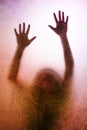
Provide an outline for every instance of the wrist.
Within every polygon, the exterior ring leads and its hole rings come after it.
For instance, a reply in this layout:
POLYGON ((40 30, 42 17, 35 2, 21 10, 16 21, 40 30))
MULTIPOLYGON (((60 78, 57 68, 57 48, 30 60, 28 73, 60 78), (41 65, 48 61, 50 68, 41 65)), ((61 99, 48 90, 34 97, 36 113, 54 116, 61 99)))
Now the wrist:
POLYGON ((60 38, 63 39, 67 37, 67 34, 66 33, 62 33, 61 35, 60 33, 60 38))
POLYGON ((17 49, 18 51, 23 52, 25 48, 26 47, 20 46, 18 46, 17 49))

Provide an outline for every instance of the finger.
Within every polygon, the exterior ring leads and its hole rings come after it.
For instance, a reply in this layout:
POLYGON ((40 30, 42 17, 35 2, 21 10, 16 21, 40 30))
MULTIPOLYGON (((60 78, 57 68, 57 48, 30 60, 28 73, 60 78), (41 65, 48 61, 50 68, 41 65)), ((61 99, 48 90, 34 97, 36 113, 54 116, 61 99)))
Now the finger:
POLYGON ((57 24, 58 22, 58 21, 55 13, 53 13, 55 21, 56 21, 57 24))
POLYGON ((50 25, 47 25, 54 31, 55 28, 50 25))
POLYGON ((35 38, 36 40, 36 36, 34 36, 34 37, 30 39, 30 44, 35 38))
POLYGON ((25 23, 23 23, 23 33, 25 33, 25 23))
POLYGON ((21 34, 21 24, 19 24, 19 34, 21 34))
POLYGON ((15 34, 17 37, 18 34, 16 29, 14 29, 15 34))
POLYGON ((62 20, 64 23, 64 12, 62 12, 62 20))
POLYGON ((67 15, 66 19, 66 23, 68 23, 68 21, 69 17, 67 15))
POLYGON ((30 29, 30 24, 29 24, 27 29, 26 34, 28 34, 30 29))
POLYGON ((59 11, 59 21, 61 21, 61 11, 59 11))

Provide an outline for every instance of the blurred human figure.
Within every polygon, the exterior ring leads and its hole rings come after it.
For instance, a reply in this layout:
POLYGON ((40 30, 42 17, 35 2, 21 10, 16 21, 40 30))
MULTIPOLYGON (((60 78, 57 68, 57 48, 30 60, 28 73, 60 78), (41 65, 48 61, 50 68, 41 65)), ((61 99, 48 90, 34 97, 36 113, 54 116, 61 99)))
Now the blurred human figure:
MULTIPOLYGON (((54 14, 53 13, 56 24, 56 27, 52 27, 51 25, 47 25, 60 37, 63 48, 64 53, 65 69, 64 75, 63 78, 56 72, 53 70, 49 68, 46 68, 38 72, 38 73, 35 78, 34 82, 32 86, 32 90, 31 92, 34 105, 34 109, 28 110, 31 111, 32 111, 32 118, 34 119, 29 119, 29 124, 27 128, 29 130, 53 130, 57 129, 54 127, 57 126, 59 130, 62 130, 61 125, 59 122, 59 121, 62 116, 64 112, 64 107, 69 97, 69 92, 72 78, 73 72, 74 63, 71 51, 67 37, 68 15, 65 19, 64 15, 64 12, 59 11, 58 14, 58 19, 55 13, 54 14), (36 115, 35 117, 33 111, 36 111, 36 115)), ((28 34, 30 30, 30 25, 28 25, 27 31, 25 28, 25 23, 23 23, 23 28, 21 28, 21 24, 19 24, 19 31, 18 33, 16 29, 14 29, 17 40, 17 49, 14 57, 12 63, 9 73, 9 79, 10 79, 15 82, 19 82, 18 81, 17 77, 20 65, 20 62, 24 51, 27 46, 31 44, 36 37, 35 35, 32 39, 28 39, 28 34)))

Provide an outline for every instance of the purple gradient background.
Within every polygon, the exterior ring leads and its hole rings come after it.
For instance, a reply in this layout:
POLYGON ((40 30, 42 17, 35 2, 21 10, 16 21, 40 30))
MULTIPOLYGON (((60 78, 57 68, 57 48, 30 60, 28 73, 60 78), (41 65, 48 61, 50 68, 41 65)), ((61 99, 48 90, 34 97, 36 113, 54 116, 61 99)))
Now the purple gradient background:
MULTIPOLYGON (((77 128, 81 129, 82 130, 86 130, 87 124, 87 69, 87 1, 85 0, 52 0, 54 1, 47 0, 41 1, 43 0, 13 0, 15 1, 9 0, 0 0, 0 107, 0 116, 1 114, 0 123, 0 127, 4 130, 5 126, 9 127, 9 129, 15 127, 15 125, 19 125, 21 122, 15 117, 13 121, 10 119, 14 117, 15 114, 18 118, 16 111, 18 112, 19 110, 18 105, 16 102, 17 97, 16 95, 16 100, 13 95, 15 95, 9 84, 6 79, 11 61, 16 49, 16 40, 14 32, 14 27, 18 28, 18 24, 21 23, 26 22, 26 26, 29 22, 31 24, 30 37, 36 35, 37 39, 28 47, 24 53, 22 60, 19 76, 21 75, 21 80, 22 80, 28 84, 31 83, 31 82, 35 75, 38 70, 44 67, 50 67, 54 69, 60 73, 62 76, 64 69, 64 63, 63 59, 62 48, 59 37, 51 31, 48 27, 49 24, 55 26, 55 23, 53 17, 53 11, 54 13, 55 11, 57 15, 58 10, 62 10, 66 13, 64 14, 69 16, 68 35, 68 37, 73 54, 73 55, 75 62, 75 68, 74 79, 72 89, 73 87, 73 93, 72 95, 74 103, 73 116, 73 120, 71 124, 75 124, 76 123, 77 128), (10 110, 11 105, 13 99, 13 109, 15 105, 17 106, 15 110, 11 111, 10 110), (10 116, 9 115, 10 111, 11 113, 11 117, 10 116), (15 123, 18 122, 18 124, 15 123)), ((72 125, 71 125, 69 130, 72 130, 72 125)))

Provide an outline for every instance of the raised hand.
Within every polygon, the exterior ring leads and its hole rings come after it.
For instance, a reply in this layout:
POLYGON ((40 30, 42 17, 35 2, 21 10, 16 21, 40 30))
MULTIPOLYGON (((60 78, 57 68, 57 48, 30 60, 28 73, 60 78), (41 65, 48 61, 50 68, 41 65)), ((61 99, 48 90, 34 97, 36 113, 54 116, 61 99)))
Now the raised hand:
POLYGON ((28 39, 28 35, 30 30, 30 23, 28 26, 26 31, 25 28, 25 23, 23 23, 23 29, 21 29, 21 24, 19 24, 19 34, 16 29, 14 29, 17 39, 18 46, 21 48, 24 48, 30 44, 36 37, 37 36, 32 37, 34 38, 28 39))
POLYGON ((58 19, 55 13, 54 14, 53 13, 56 24, 56 27, 55 28, 50 25, 48 25, 54 32, 61 36, 61 35, 66 34, 67 30, 68 16, 67 16, 65 20, 64 13, 64 12, 59 11, 58 13, 58 17, 59 17, 58 19))
POLYGON ((30 29, 30 25, 29 24, 26 30, 25 29, 25 23, 23 23, 23 27, 21 30, 21 24, 19 24, 19 31, 18 33, 16 29, 14 29, 16 35, 18 46, 15 53, 11 66, 9 73, 8 78, 14 81, 17 81, 17 77, 19 69, 21 59, 23 52, 26 46, 27 47, 36 37, 37 36, 32 37, 34 38, 28 39, 28 34, 30 29))

